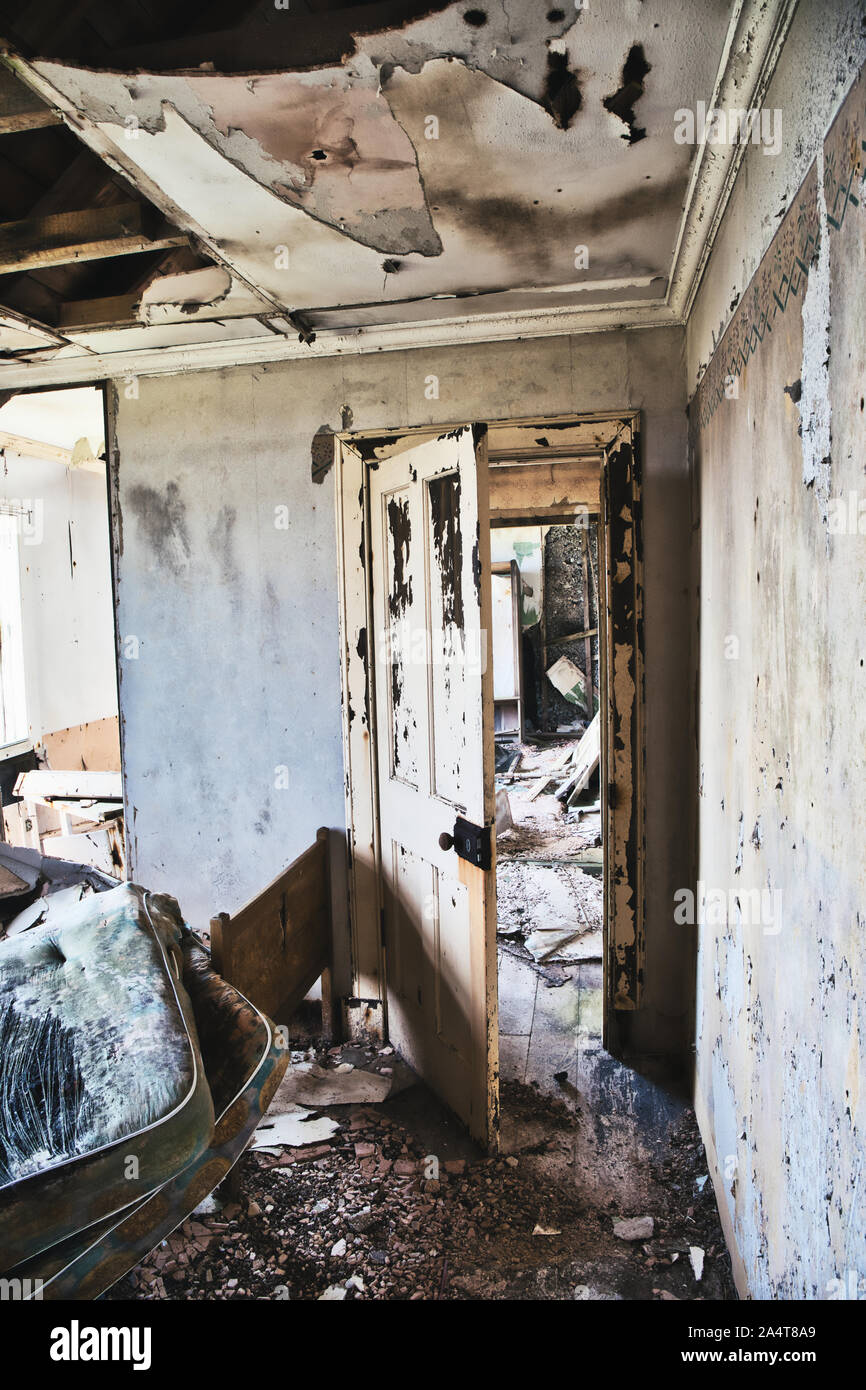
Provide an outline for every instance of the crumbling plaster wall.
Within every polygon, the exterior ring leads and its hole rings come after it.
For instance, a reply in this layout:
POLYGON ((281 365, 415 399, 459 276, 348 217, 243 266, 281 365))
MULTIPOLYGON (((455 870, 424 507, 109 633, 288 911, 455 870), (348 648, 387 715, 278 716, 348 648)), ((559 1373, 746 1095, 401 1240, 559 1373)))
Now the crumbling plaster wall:
POLYGON ((782 110, 787 133, 775 172, 758 149, 749 152, 688 329, 690 374, 705 360, 708 337, 734 285, 743 295, 689 408, 701 579, 699 615, 699 880, 709 901, 729 900, 714 922, 690 929, 698 934, 696 1103, 742 1292, 763 1299, 854 1297, 866 1287, 866 1208, 862 1172, 864 1110, 859 1073, 866 1022, 863 971, 866 823, 859 780, 866 737, 866 488, 864 484, 866 341, 862 303, 864 272, 863 150, 866 139, 866 86, 862 74, 824 136, 864 48, 845 22, 852 7, 803 4, 798 14, 766 103, 782 110), (761 199, 770 186, 783 195, 779 229, 768 246, 761 199), (737 278, 755 271, 748 289, 737 278))
POLYGON ((681 1053, 690 1038, 688 939, 670 923, 673 887, 691 878, 687 801, 692 780, 689 691, 682 679, 689 642, 685 380, 682 329, 660 329, 310 361, 139 380, 132 400, 122 382, 114 389, 117 569, 120 638, 138 638, 138 658, 122 657, 120 690, 131 859, 136 879, 179 896, 188 919, 200 926, 217 909, 232 911, 312 841, 318 825, 344 826, 333 480, 326 467, 311 468, 311 440, 323 426, 336 432, 349 417, 355 430, 637 408, 643 411, 647 713, 647 964, 644 1007, 634 1018, 632 1044, 662 1054, 681 1053), (288 529, 275 527, 275 509, 283 507, 288 529), (439 398, 427 399, 435 376, 439 398), (274 785, 280 767, 287 789, 274 785))

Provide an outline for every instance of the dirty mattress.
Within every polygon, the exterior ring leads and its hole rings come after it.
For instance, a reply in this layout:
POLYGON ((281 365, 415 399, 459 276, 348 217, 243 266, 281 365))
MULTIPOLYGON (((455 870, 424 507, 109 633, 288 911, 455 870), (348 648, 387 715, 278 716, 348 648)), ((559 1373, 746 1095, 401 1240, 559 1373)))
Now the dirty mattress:
POLYGON ((190 999, 182 981, 181 920, 175 902, 127 883, 84 898, 61 915, 0 942, 0 1267, 5 1268, 144 1198, 193 1161, 209 1142, 214 1120, 213 1102, 205 1073, 190 999))

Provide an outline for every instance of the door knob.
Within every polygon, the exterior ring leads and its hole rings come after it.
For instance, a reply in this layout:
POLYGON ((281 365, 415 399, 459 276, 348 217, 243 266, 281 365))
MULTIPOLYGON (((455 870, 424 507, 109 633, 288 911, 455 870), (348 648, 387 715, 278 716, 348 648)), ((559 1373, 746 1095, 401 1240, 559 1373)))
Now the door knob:
POLYGON ((445 851, 454 848, 460 858, 484 870, 490 869, 492 864, 492 839, 490 826, 478 826, 459 816, 455 820, 453 833, 443 832, 438 841, 440 848, 445 851))

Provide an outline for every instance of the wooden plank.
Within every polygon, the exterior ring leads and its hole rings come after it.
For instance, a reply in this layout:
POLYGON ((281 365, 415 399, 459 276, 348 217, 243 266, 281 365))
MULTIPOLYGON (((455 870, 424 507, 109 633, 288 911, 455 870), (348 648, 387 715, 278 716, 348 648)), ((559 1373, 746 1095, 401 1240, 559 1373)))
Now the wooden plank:
POLYGON ((63 123, 60 113, 36 97, 27 86, 5 69, 0 69, 0 135, 10 134, 43 128, 63 123))
POLYGON ((585 788, 599 763, 600 755, 600 716, 598 712, 587 728, 576 751, 574 761, 575 768, 574 775, 569 784, 568 802, 570 806, 585 788))
POLYGON ((122 781, 120 772, 96 771, 55 771, 41 769, 21 773, 15 782, 15 794, 25 798, 37 798, 43 801, 76 799, 83 798, 100 801, 122 801, 122 781))
POLYGON ((0 306, 0 347, 5 352, 12 353, 62 345, 65 340, 49 325, 28 315, 0 306))
POLYGON ((43 443, 0 430, 0 450, 10 453, 22 458, 41 459, 48 461, 61 463, 67 467, 71 467, 72 451, 61 447, 43 443))
POLYGON ((539 797, 547 788, 551 783, 557 780, 549 774, 540 780, 527 799, 532 802, 539 797))
POLYGON ((43 734, 40 740, 49 769, 76 770, 96 769, 108 772, 121 772, 121 766, 118 715, 111 715, 72 727, 43 734))
POLYGON ((63 124, 63 120, 59 113, 46 106, 9 114, 0 112, 0 136, 44 128, 63 124))
POLYGON ((259 894, 232 916, 222 913, 211 920, 213 968, 266 1014, 288 1016, 298 1005, 315 982, 330 965, 330 893, 327 839, 322 837, 259 894))
POLYGON ((568 634, 555 638, 549 639, 548 646, 550 647, 567 643, 573 641, 584 639, 588 639, 598 634, 598 627, 590 629, 568 634))
POLYGON ((317 843, 323 846, 325 857, 325 882, 328 901, 327 927, 328 937, 327 946, 328 964, 321 974, 322 1037, 326 1044, 332 1043, 342 1033, 338 1000, 334 989, 333 968, 333 914, 331 897, 330 860, 328 851, 329 833, 328 828, 320 828, 317 832, 317 843))
POLYGON ((337 512, 342 724, 348 842, 348 868, 352 966, 350 997, 362 1002, 347 1005, 347 1026, 352 1036, 355 1029, 384 1042, 385 965, 381 926, 381 888, 378 859, 378 823, 375 806, 375 702, 368 697, 368 668, 373 620, 367 570, 369 535, 367 468, 356 449, 344 440, 338 440, 335 455, 335 501, 337 512))
POLYGON ((141 321, 136 312, 141 296, 140 292, 88 300, 72 300, 60 306, 58 327, 63 331, 122 326, 141 326, 141 321))
POLYGON ((48 857, 67 859, 77 863, 89 865, 110 876, 121 879, 125 878, 125 861, 122 831, 113 823, 101 828, 67 834, 47 835, 42 839, 41 846, 43 854, 48 857))
POLYGON ((155 250, 186 243, 186 235, 176 233, 154 239, 149 236, 145 227, 145 217, 151 211, 138 201, 72 212, 60 212, 0 224, 0 274, 155 250))
POLYGON ((490 469, 491 514, 495 517, 536 514, 546 518, 552 509, 572 521, 579 510, 587 508, 594 513, 599 506, 600 466, 598 461, 571 462, 563 460, 558 462, 515 465, 498 465, 490 469))

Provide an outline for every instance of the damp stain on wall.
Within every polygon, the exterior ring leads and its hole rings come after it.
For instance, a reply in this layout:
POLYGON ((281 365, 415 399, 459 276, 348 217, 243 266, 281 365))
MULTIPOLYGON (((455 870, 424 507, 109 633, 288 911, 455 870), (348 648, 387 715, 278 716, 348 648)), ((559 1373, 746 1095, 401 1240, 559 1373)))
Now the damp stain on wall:
POLYGON ((191 546, 186 515, 186 506, 177 483, 172 481, 166 484, 164 492, 143 484, 132 485, 127 495, 129 509, 146 536, 157 567, 176 576, 180 575, 190 566, 191 546))

